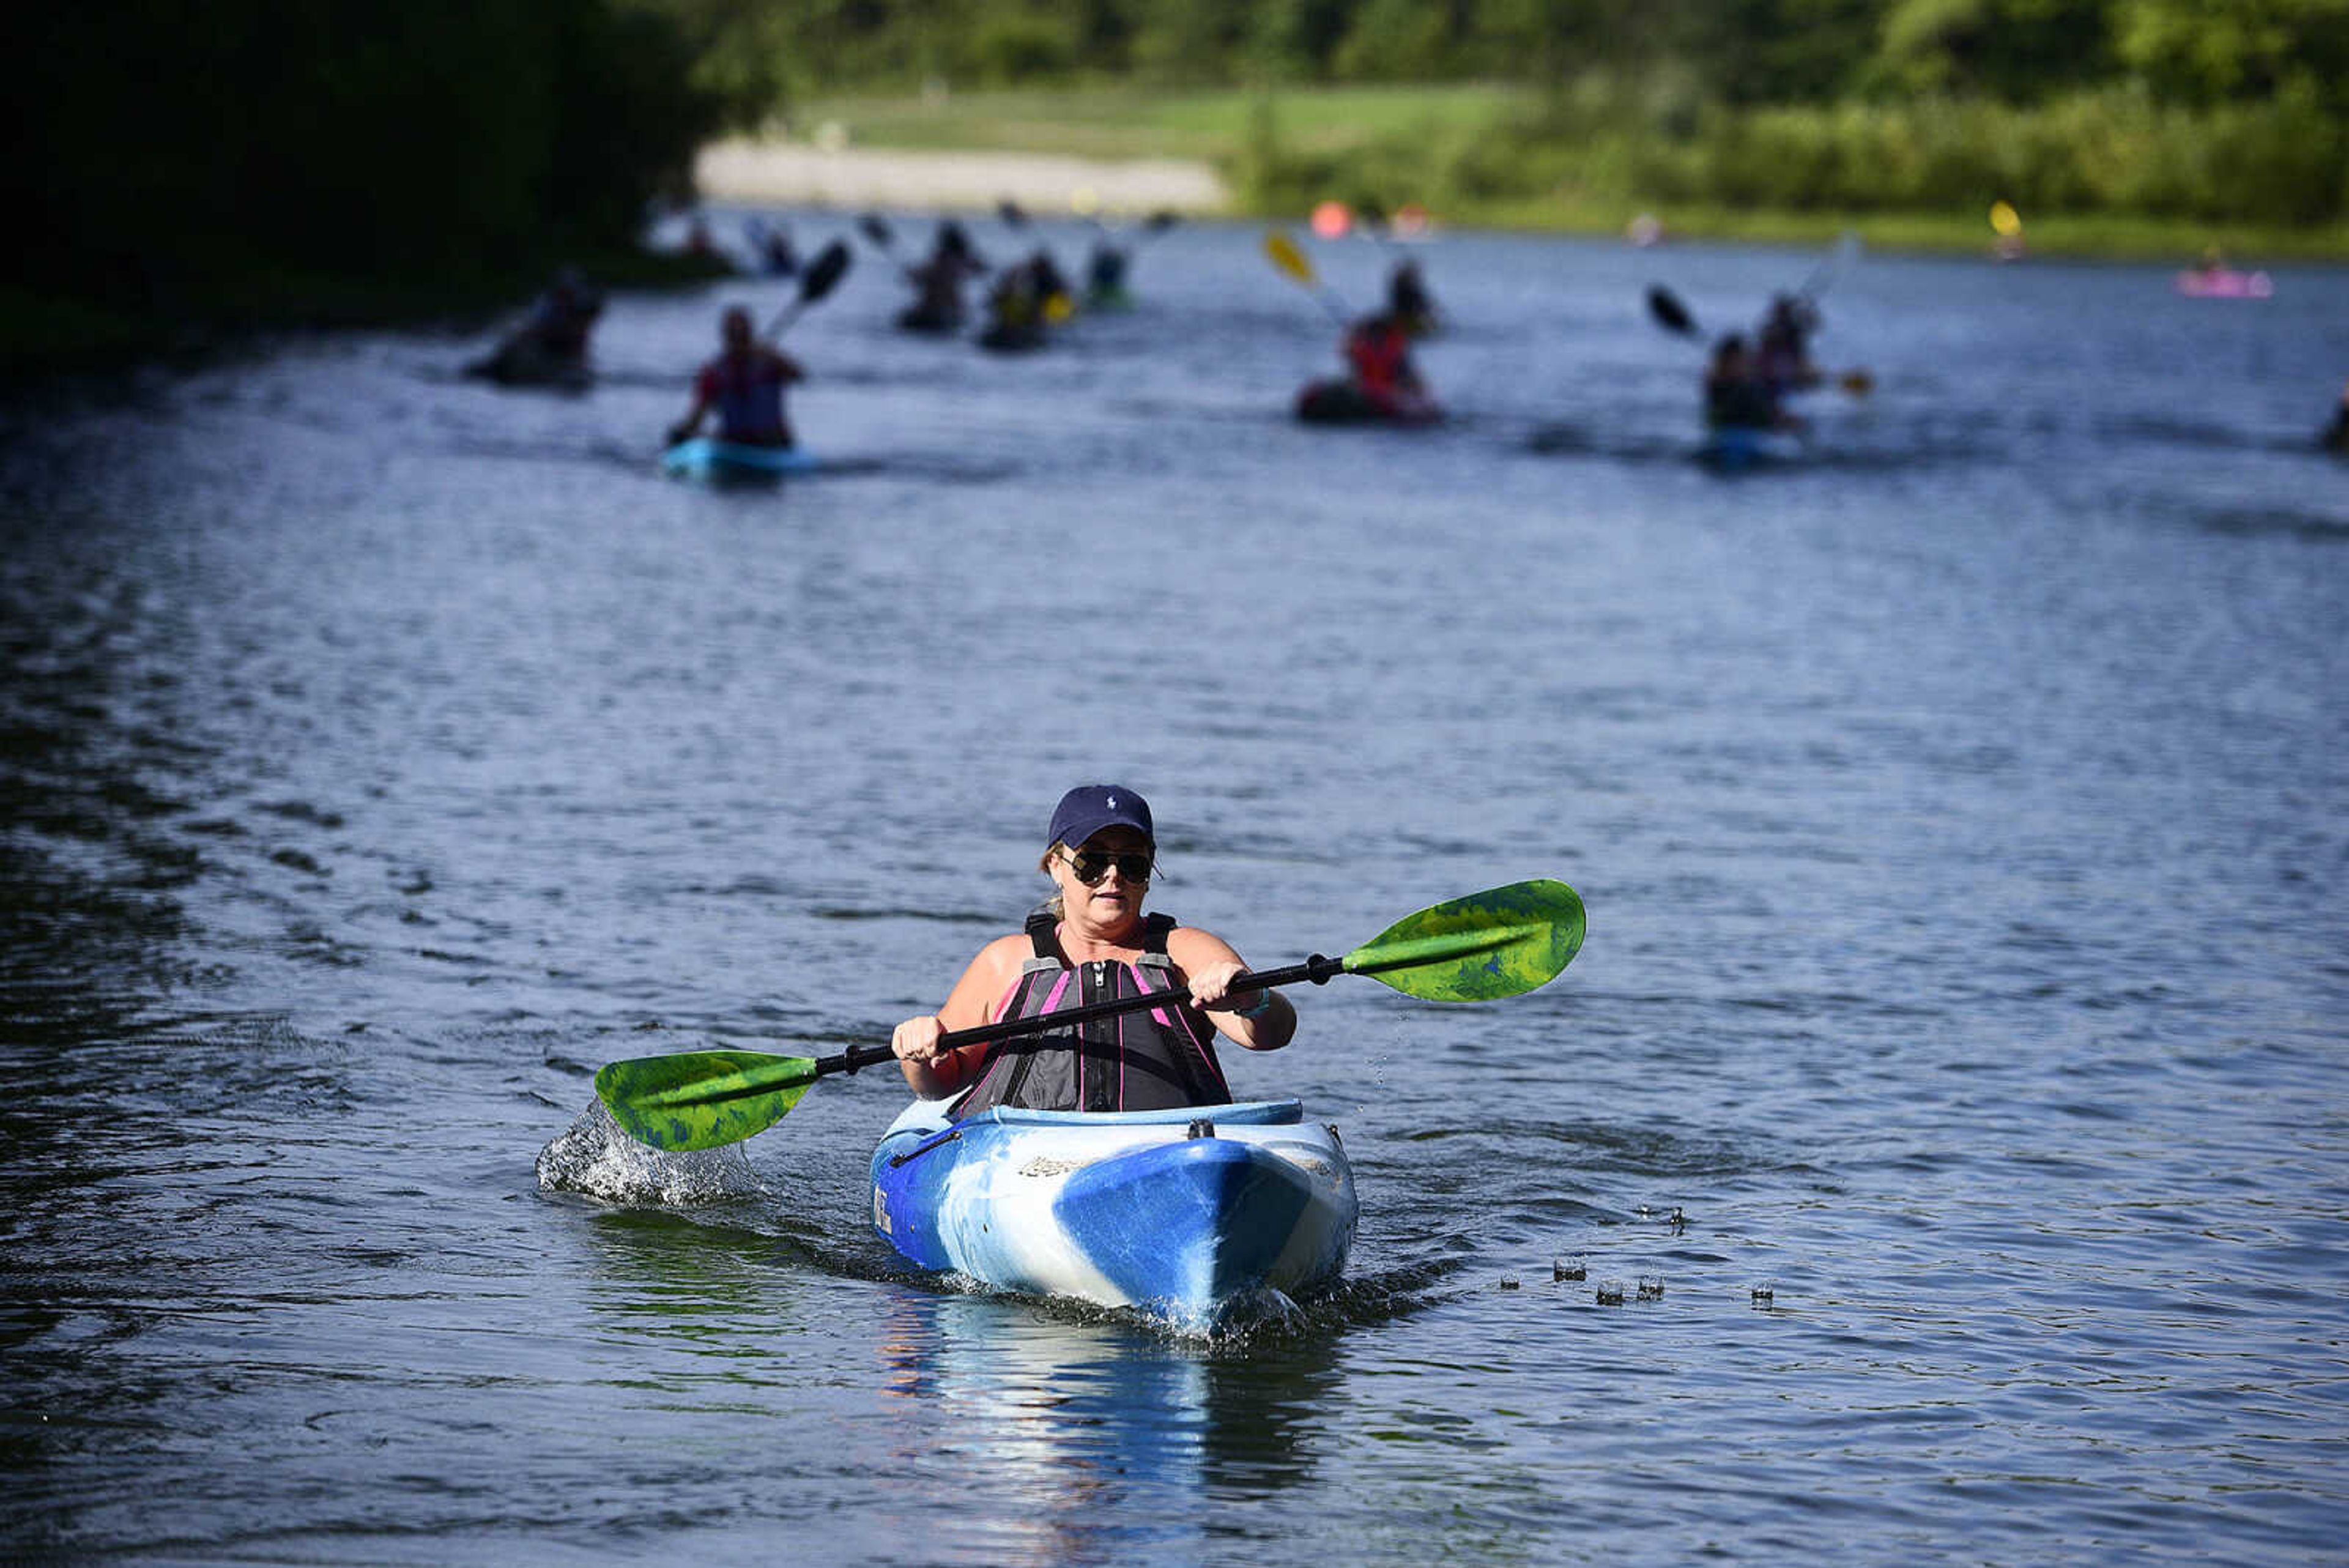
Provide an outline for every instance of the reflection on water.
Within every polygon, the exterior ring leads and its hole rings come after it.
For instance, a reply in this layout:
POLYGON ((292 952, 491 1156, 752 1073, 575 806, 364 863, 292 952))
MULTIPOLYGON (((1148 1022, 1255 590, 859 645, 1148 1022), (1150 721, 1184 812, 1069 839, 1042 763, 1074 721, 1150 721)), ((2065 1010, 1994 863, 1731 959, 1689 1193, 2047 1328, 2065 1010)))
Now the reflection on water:
MULTIPOLYGON (((968 1485, 993 1494, 994 1503, 957 1549, 978 1560, 1063 1563, 1199 1561, 1232 1526, 1231 1505, 1311 1481, 1319 1448, 1331 1438, 1320 1422, 1337 1371, 1334 1345, 1321 1336, 1264 1335, 1246 1345, 1213 1347, 1152 1334, 1123 1322, 1099 1322, 968 1296, 899 1292, 891 1293, 879 1340, 885 1393, 914 1407, 909 1431, 942 1438, 968 1485)), ((927 1456, 911 1450, 900 1458, 926 1467, 927 1456)))

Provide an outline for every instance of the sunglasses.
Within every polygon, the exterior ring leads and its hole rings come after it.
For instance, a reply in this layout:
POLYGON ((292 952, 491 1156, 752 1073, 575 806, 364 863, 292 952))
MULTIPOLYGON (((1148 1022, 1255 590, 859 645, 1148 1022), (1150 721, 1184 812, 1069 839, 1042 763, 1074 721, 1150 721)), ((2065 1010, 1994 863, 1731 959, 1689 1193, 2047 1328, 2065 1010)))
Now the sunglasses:
POLYGON ((1075 878, 1087 887, 1096 886, 1104 880, 1112 864, 1127 882, 1148 882, 1153 873, 1155 857, 1149 851, 1133 851, 1107 854, 1088 850, 1074 850, 1068 853, 1066 857, 1075 878))

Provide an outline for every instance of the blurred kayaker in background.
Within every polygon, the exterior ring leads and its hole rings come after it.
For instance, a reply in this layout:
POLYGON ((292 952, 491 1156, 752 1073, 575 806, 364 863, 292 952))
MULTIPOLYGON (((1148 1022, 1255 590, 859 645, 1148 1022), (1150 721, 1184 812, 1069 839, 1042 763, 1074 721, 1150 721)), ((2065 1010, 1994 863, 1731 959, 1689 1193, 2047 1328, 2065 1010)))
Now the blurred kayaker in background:
POLYGON ((898 317, 898 325, 908 331, 949 332, 959 329, 968 316, 963 289, 968 281, 987 271, 959 223, 949 218, 939 225, 931 254, 924 261, 904 270, 916 291, 916 302, 898 317))
POLYGON ((1769 430, 1798 428, 1801 421, 1782 408, 1777 389, 1759 374, 1743 335, 1730 334, 1718 341, 1703 383, 1707 425, 1715 429, 1769 430))
POLYGON ((1807 339, 1821 325, 1816 306, 1806 300, 1785 294, 1775 296, 1761 327, 1754 372, 1777 395, 1815 387, 1822 378, 1807 354, 1807 339))
POLYGON ((784 388, 805 378, 797 362, 757 338, 750 313, 740 306, 727 308, 721 318, 720 331, 723 352, 702 368, 696 378, 693 406, 686 417, 668 432, 668 444, 675 445, 693 437, 707 416, 714 410, 719 419, 719 439, 732 444, 768 447, 792 447, 795 441, 784 410, 784 388))
POLYGON ((1072 288, 1048 247, 1040 245, 1025 264, 1044 319, 1049 324, 1057 325, 1064 322, 1075 312, 1076 301, 1072 288))
POLYGON ((799 265, 796 250, 787 229, 771 224, 762 217, 754 216, 746 222, 745 232, 761 267, 768 275, 789 276, 796 274, 799 265))
POLYGON ((567 266, 557 272, 550 286, 535 304, 523 329, 543 352, 555 357, 584 360, 588 353, 590 334, 603 309, 603 298, 589 288, 582 274, 575 268, 567 266))
POLYGON ((593 379, 589 354, 591 332, 603 309, 603 298, 590 288, 581 272, 567 265, 557 272, 549 286, 533 303, 526 318, 502 341, 495 352, 466 368, 468 374, 513 385, 537 385, 582 389, 593 379))
POLYGON ((1087 298, 1090 305, 1112 307, 1129 301, 1126 282, 1132 254, 1126 247, 1117 244, 1105 234, 1096 238, 1089 254, 1087 265, 1087 298))
POLYGON ((1273 991, 1234 992, 1231 983, 1247 967, 1222 938, 1142 909, 1155 865, 1154 826, 1147 802, 1123 786, 1097 784, 1070 790, 1051 814, 1041 866, 1056 893, 1030 915, 1023 930, 991 940, 971 961, 937 1012, 906 1019, 893 1032, 892 1045, 909 1087, 926 1100, 962 1092, 957 1118, 996 1105, 1054 1110, 1128 1111, 1231 1103, 1231 1096, 1213 1045, 1218 1033, 1248 1050, 1278 1050, 1293 1037, 1297 1017, 1288 1001, 1273 991), (987 1044, 941 1048, 943 1035, 1013 1017, 1028 1017, 1145 992, 1181 992, 1191 994, 1164 1007, 987 1044))
POLYGON ((1042 347, 1046 335, 1045 302, 1031 263, 1024 261, 1005 267, 997 275, 987 296, 988 324, 978 339, 982 347, 998 351, 1019 351, 1042 347))
POLYGON ((1412 337, 1428 336, 1437 328, 1437 312, 1417 260, 1407 258, 1398 263, 1391 275, 1389 291, 1389 315, 1412 337))
POLYGON ((1411 356, 1411 334, 1392 312, 1381 312, 1364 317, 1350 326, 1341 345, 1352 388, 1373 411, 1382 417, 1414 420, 1432 416, 1435 410, 1433 400, 1411 356))
POLYGON ((2320 438, 2323 449, 2338 453, 2349 454, 2349 384, 2345 384, 2340 401, 2335 409, 2333 420, 2320 438))

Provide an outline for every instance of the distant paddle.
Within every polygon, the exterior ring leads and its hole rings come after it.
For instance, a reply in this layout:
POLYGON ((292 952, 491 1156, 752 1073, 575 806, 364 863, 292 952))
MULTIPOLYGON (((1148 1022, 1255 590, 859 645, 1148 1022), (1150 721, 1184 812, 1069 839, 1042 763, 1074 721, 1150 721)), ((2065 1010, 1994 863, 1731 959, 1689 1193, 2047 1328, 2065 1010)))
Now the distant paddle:
POLYGON ((833 290, 852 263, 852 253, 844 241, 836 239, 823 248, 812 264, 802 270, 798 296, 769 326, 763 335, 771 340, 780 337, 805 309, 823 299, 833 290))
POLYGON ((1700 330, 1694 318, 1682 302, 1671 290, 1661 285, 1651 285, 1647 291, 1647 304, 1651 316, 1666 329, 1683 336, 1700 336, 1700 330))
POLYGON ((1351 317, 1343 305, 1319 280, 1310 261, 1298 245, 1284 232, 1274 230, 1267 233, 1264 242, 1265 253, 1278 270, 1315 294, 1326 309, 1341 327, 1350 327, 1351 317))
POLYGON ((859 217, 856 225, 858 231, 894 262, 904 265, 896 250, 894 232, 888 223, 878 213, 867 213, 859 217))
POLYGON ((1392 251, 1397 247, 1391 219, 1382 207, 1375 201, 1364 200, 1355 203, 1353 211, 1356 230, 1384 249, 1392 251))
MULTIPOLYGON (((1538 879, 1516 883, 1418 910, 1340 959, 1314 955, 1300 964, 1235 977, 1233 991, 1260 990, 1303 982, 1323 984, 1338 974, 1367 974, 1405 995, 1437 1002, 1495 1000, 1532 991, 1562 971, 1584 941, 1586 911, 1576 891, 1558 880, 1538 879)), ((819 1059, 734 1051, 688 1053, 612 1062, 595 1075, 596 1092, 619 1126, 640 1142, 667 1150, 705 1150, 750 1138, 783 1117, 819 1077, 888 1062, 895 1053, 876 1044, 819 1059)), ((1164 1005, 1168 993, 1157 992, 947 1033, 940 1044, 947 1050, 1068 1026, 1078 1022, 1164 1005)))
POLYGON ((1797 296, 1813 306, 1856 262, 1860 253, 1861 242, 1856 232, 1845 231, 1829 255, 1817 265, 1797 291, 1797 296))

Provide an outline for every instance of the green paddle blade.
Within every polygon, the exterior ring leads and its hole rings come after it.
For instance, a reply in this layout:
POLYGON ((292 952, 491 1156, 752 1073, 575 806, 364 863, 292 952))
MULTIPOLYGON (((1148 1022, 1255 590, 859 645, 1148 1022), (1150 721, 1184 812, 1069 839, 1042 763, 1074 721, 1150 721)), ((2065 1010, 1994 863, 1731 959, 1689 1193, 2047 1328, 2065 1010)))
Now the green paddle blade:
POLYGON ((622 1129, 639 1141, 657 1148, 680 1151, 713 1148, 751 1137, 785 1116, 816 1080, 815 1060, 745 1052, 701 1052, 632 1059, 605 1064, 595 1075, 596 1092, 622 1129))
POLYGON ((1571 887, 1549 878, 1512 884, 1421 909, 1343 957, 1346 971, 1372 976, 1396 991, 1424 1000, 1453 1002, 1494 1000, 1526 992, 1552 980, 1571 961, 1585 939, 1584 904, 1571 887))

